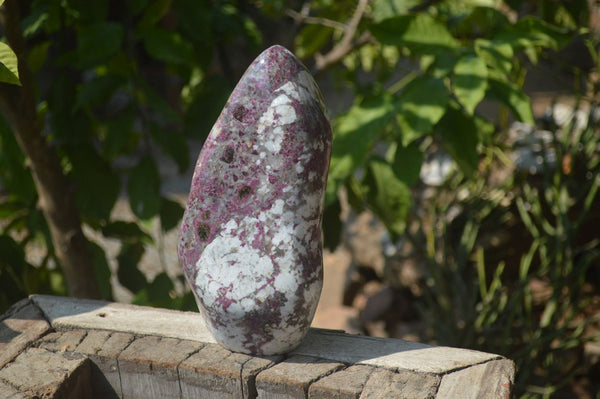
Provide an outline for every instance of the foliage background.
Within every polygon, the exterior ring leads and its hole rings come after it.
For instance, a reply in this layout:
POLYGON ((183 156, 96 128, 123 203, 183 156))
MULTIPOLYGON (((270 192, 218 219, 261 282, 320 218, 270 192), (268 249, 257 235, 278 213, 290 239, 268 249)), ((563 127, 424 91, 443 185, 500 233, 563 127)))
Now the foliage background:
MULTIPOLYGON (((598 339, 599 243, 594 227, 599 217, 597 78, 598 11, 593 1, 422 1, 400 0, 289 1, 95 0, 7 0, 2 7, 2 26, 8 43, 0 43, 0 82, 4 117, 0 122, 0 311, 32 292, 113 299, 114 280, 129 291, 135 303, 181 309, 194 309, 192 294, 183 290, 182 277, 160 272, 150 280, 138 267, 145 250, 158 244, 148 232, 157 224, 164 232, 178 227, 183 205, 163 191, 156 153, 170 158, 181 174, 192 166, 188 144, 203 141, 245 66, 263 49, 278 42, 295 51, 324 86, 334 88, 325 97, 342 99, 331 104, 334 140, 323 227, 326 245, 333 250, 340 242, 342 197, 358 212, 369 209, 385 224, 392 242, 425 265, 427 271, 416 304, 421 319, 428 324, 431 342, 493 351, 514 359, 518 366, 517 393, 524 396, 569 395, 581 388, 592 396, 598 389, 597 370, 582 363, 584 344, 598 339), (80 272, 69 273, 68 257, 59 250, 54 216, 48 208, 41 170, 19 130, 28 125, 50 154, 54 154, 65 187, 49 186, 68 209, 87 232, 80 272), (523 84, 538 64, 551 65, 567 80, 575 110, 585 110, 585 123, 558 123, 554 115, 536 120, 523 84), (532 128, 527 134, 541 158, 536 174, 520 172, 511 156, 515 141, 508 131, 513 120, 551 131, 550 140, 537 139, 532 128), (421 178, 421 165, 440 150, 451 155, 455 166, 441 185, 427 188, 421 178), (117 241, 116 268, 111 268, 104 247, 88 238, 95 234, 117 241), (119 219, 114 209, 120 195, 127 197, 135 221, 119 219), (495 247, 488 245, 489 238, 507 231, 513 239, 495 247), (541 282, 550 289, 541 300, 532 288, 541 282), (34 249, 42 252, 34 265, 26 254, 34 249), (492 104, 493 116, 483 111, 492 104), (15 98, 25 98, 16 108, 15 98)), ((394 287, 394 270, 381 277, 394 287)))

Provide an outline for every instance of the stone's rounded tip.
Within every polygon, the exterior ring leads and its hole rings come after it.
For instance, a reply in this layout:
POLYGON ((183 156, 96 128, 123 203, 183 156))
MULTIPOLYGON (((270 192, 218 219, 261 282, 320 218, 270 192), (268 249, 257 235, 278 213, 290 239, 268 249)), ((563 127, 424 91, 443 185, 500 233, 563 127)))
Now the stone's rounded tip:
MULTIPOLYGON (((255 80, 261 80, 268 85, 264 87, 270 91, 276 90, 287 81, 292 80, 300 71, 305 70, 304 66, 291 51, 280 45, 274 45, 263 51, 255 60, 248 69, 246 74, 255 80)), ((243 77, 240 82, 244 81, 243 77)))

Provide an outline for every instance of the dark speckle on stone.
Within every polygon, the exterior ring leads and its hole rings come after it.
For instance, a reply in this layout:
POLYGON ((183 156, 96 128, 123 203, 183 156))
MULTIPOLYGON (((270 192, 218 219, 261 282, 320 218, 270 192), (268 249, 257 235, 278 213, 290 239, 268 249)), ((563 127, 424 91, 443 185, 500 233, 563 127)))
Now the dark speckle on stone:
POLYGON ((223 152, 222 157, 220 158, 223 162, 230 163, 233 161, 234 153, 234 149, 231 147, 226 147, 224 151, 223 152))
POLYGON ((241 200, 245 198, 249 195, 251 194, 252 190, 250 186, 245 186, 241 188, 238 193, 238 198, 241 200))
POLYGON ((246 109, 243 105, 239 104, 241 105, 236 105, 233 111, 233 114, 234 118, 243 123, 247 123, 251 122, 251 115, 248 109, 246 109))
POLYGON ((207 240, 209 238, 210 232, 210 227, 208 224, 204 223, 199 223, 197 229, 197 231, 198 239, 203 242, 207 240))

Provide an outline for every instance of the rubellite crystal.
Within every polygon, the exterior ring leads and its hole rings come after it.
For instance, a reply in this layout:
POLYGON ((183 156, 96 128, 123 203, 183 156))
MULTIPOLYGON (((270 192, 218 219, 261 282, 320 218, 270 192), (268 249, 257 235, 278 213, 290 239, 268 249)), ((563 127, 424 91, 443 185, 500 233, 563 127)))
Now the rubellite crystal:
POLYGON ((250 66, 238 83, 204 144, 196 165, 188 201, 180 231, 178 253, 186 277, 196 297, 199 308, 213 337, 223 346, 233 351, 266 355, 284 353, 296 347, 307 332, 315 312, 322 286, 322 243, 320 227, 331 146, 331 131, 320 92, 312 77, 292 53, 280 46, 273 46, 262 53, 250 66))

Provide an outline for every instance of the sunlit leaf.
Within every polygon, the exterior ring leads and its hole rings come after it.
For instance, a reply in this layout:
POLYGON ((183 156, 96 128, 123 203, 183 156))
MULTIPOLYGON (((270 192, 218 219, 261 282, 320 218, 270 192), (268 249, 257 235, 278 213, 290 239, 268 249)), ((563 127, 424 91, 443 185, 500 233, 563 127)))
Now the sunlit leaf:
POLYGON ((416 139, 426 134, 430 133, 433 127, 443 115, 450 98, 450 93, 443 80, 427 76, 423 76, 415 79, 408 84, 396 100, 398 109, 397 122, 400 128, 402 136, 402 142, 405 147, 416 139))
POLYGON ((405 14, 413 7, 417 5, 422 1, 419 0, 374 0, 371 5, 373 17, 376 22, 379 22, 385 19, 396 16, 401 14, 405 14))
POLYGON ((417 14, 398 15, 384 20, 370 27, 371 32, 382 44, 386 44, 400 46, 408 48, 412 53, 419 54, 427 54, 451 51, 457 47, 457 42, 444 25, 427 14, 419 13, 417 14))
POLYGON ((490 77, 488 80, 489 87, 487 93, 491 99, 494 99, 507 106, 518 120, 525 123, 533 125, 534 123, 533 114, 529 97, 525 94, 521 88, 509 82, 490 77))
POLYGON ((364 164, 371 146, 375 138, 382 134, 392 117, 394 110, 391 97, 384 93, 375 97, 367 98, 356 104, 345 114, 337 118, 334 125, 334 136, 332 152, 329 175, 330 179, 343 179, 350 175, 355 169, 364 164))
POLYGON ((13 51, 6 43, 0 42, 0 82, 4 82, 17 85, 21 85, 19 78, 18 63, 17 56, 13 51))
POLYGON ((483 39, 477 39, 474 44, 474 48, 478 56, 482 58, 488 65, 503 73, 504 75, 509 76, 512 69, 514 60, 513 61, 514 52, 512 46, 506 43, 491 41, 483 39))
POLYGON ((367 166, 367 173, 365 177, 365 183, 368 188, 367 199, 370 207, 386 226, 390 233, 397 235, 401 234, 404 230, 410 204, 410 193, 408 188, 405 183, 399 180, 395 175, 392 166, 382 159, 376 158, 370 160, 367 166))
POLYGON ((465 108, 469 114, 473 114, 475 108, 481 101, 484 98, 487 87, 487 68, 484 61, 480 58, 474 55, 469 55, 459 59, 454 68, 453 85, 453 91, 458 100, 465 108))

